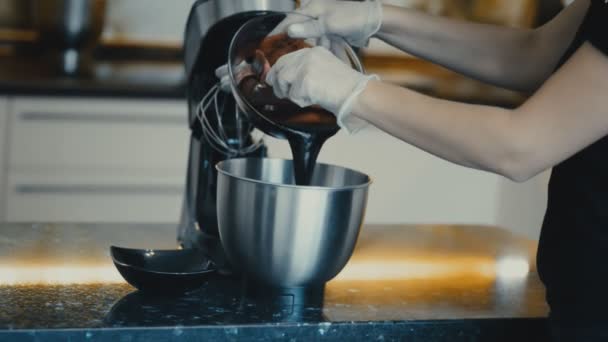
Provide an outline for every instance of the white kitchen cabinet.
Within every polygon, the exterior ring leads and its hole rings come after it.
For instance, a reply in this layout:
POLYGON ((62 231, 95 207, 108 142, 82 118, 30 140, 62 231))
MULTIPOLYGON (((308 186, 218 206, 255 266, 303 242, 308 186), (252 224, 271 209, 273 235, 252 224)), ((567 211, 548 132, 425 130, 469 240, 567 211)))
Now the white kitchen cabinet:
POLYGON ((40 167, 69 168, 90 168, 95 167, 115 169, 164 169, 168 173, 182 172, 187 154, 186 148, 189 137, 186 115, 186 101, 71 99, 59 98, 55 99, 17 98, 14 102, 10 129, 12 137, 10 156, 11 171, 36 169, 40 167))
POLYGON ((185 179, 189 137, 186 103, 182 100, 133 100, 70 98, 13 98, 11 107, 9 131, 11 136, 8 158, 6 197, 6 220, 14 222, 49 221, 76 222, 176 222, 179 218, 185 179))
POLYGON ((8 135, 7 122, 8 124, 9 111, 7 99, 4 97, 0 97, 0 222, 5 221, 5 195, 6 171, 7 163, 6 165, 7 150, 8 146, 7 144, 9 139, 8 135))
POLYGON ((46 169, 42 172, 13 173, 9 176, 8 185, 7 220, 11 222, 109 222, 132 223, 175 223, 179 218, 183 192, 183 177, 168 177, 162 174, 155 175, 151 172, 139 173, 122 173, 88 170, 71 171, 46 169))

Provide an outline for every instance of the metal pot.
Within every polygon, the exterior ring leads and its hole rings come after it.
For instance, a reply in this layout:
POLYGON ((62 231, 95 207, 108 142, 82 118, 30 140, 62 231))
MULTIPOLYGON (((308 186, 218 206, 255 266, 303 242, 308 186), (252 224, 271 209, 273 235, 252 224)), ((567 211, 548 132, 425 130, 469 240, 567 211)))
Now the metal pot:
POLYGON ((0 27, 11 29, 31 29, 32 21, 32 4, 30 1, 20 0, 4 0, 0 2, 0 27))
POLYGON ((106 5, 106 0, 34 0, 33 7, 34 26, 39 31, 39 42, 48 49, 57 52, 63 71, 69 74, 78 72, 83 66, 83 59, 90 58, 89 52, 98 43, 103 29, 106 5))
POLYGON ((218 164, 217 208, 220 238, 228 259, 235 268, 259 283, 277 288, 315 286, 321 285, 333 278, 341 271, 351 256, 363 222, 371 180, 368 176, 356 171, 332 165, 317 164, 310 186, 294 186, 293 162, 285 160, 252 158, 248 159, 231 159, 218 164))
POLYGON ((34 0, 34 20, 36 28, 40 31, 40 38, 42 43, 50 44, 55 47, 67 49, 70 48, 79 49, 90 45, 96 43, 102 33, 105 14, 106 0, 34 0))

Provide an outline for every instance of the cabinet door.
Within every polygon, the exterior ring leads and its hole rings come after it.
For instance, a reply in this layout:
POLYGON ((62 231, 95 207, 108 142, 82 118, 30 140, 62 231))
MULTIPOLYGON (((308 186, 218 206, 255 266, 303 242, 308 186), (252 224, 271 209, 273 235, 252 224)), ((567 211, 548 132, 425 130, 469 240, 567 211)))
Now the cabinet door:
POLYGON ((39 98, 19 98, 15 100, 11 123, 11 132, 12 138, 10 160, 11 170, 28 170, 48 167, 61 168, 97 168, 120 169, 162 169, 171 174, 182 173, 187 161, 189 130, 187 124, 187 110, 185 101, 133 100, 111 100, 64 98, 51 99, 39 98))
POLYGON ((77 98, 16 98, 10 117, 10 151, 6 195, 7 219, 14 222, 40 221, 61 222, 176 222, 179 218, 186 172, 189 136, 186 101, 89 99, 77 98))
POLYGON ((179 220, 183 193, 183 178, 169 178, 161 174, 154 175, 152 171, 145 174, 122 174, 98 171, 85 173, 80 170, 64 171, 48 169, 41 172, 30 172, 10 175, 8 181, 7 220, 11 222, 74 222, 135 223, 169 223, 174 224, 179 220))
POLYGON ((6 171, 7 163, 6 165, 7 153, 7 144, 9 139, 8 134, 8 130, 7 125, 9 113, 8 112, 8 102, 6 98, 0 96, 0 222, 5 221, 5 213, 6 205, 5 196, 6 171))

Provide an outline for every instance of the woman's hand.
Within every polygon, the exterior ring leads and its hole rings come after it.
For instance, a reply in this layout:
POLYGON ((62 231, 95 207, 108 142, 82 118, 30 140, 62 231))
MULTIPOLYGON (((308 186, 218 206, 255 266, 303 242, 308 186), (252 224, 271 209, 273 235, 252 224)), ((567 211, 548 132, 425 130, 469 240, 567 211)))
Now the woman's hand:
POLYGON ((297 51, 283 56, 277 62, 271 69, 265 81, 272 86, 276 96, 280 98, 287 98, 302 107, 313 105, 318 105, 335 114, 341 127, 352 133, 363 127, 365 122, 350 115, 352 107, 358 96, 365 88, 370 79, 377 79, 377 76, 367 76, 355 71, 323 47, 315 47, 297 51))
MULTIPOLYGON (((219 82, 219 86, 221 90, 227 93, 231 93, 231 88, 232 80, 229 73, 229 69, 227 64, 224 64, 216 69, 215 72, 216 77, 220 80, 219 82)), ((235 75, 237 82, 241 80, 250 75, 254 75, 256 71, 252 69, 251 65, 243 61, 238 65, 232 68, 235 75)))
POLYGON ((290 15, 273 30, 272 34, 286 31, 292 38, 317 39, 329 35, 341 36, 351 45, 362 47, 367 45, 370 38, 379 31, 382 24, 382 3, 378 0, 354 1, 320 0, 310 0, 304 2, 301 8, 295 12, 315 18, 316 19, 305 20, 300 16, 290 15))
POLYGON ((231 79, 229 73, 228 65, 224 64, 215 70, 215 74, 218 79, 220 80, 219 84, 222 91, 229 93, 231 90, 231 79))

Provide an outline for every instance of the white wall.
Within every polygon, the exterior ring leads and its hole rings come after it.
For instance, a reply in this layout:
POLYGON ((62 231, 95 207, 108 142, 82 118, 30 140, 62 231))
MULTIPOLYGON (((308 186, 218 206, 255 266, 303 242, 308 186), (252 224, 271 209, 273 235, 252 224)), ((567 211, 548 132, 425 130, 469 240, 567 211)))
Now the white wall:
POLYGON ((8 131, 7 131, 9 111, 7 107, 9 102, 4 98, 0 98, 0 222, 4 221, 6 204, 5 197, 6 175, 6 165, 7 153, 8 131))
POLYGON ((550 172, 546 172, 538 176, 523 184, 516 184, 505 179, 501 179, 498 184, 498 193, 496 199, 496 225, 508 228, 515 232, 534 239, 538 239, 547 203, 547 189, 550 176, 550 172))
MULTIPOLYGON (((373 178, 366 221, 370 223, 429 223, 497 225, 537 240, 546 202, 546 174, 523 184, 517 184, 498 176, 462 167, 446 162, 408 145, 375 129, 370 129, 352 136, 342 132, 328 141, 324 147, 319 158, 323 162, 349 167, 366 173, 373 178)), ((271 157, 291 158, 291 153, 286 142, 266 137, 271 157)))

